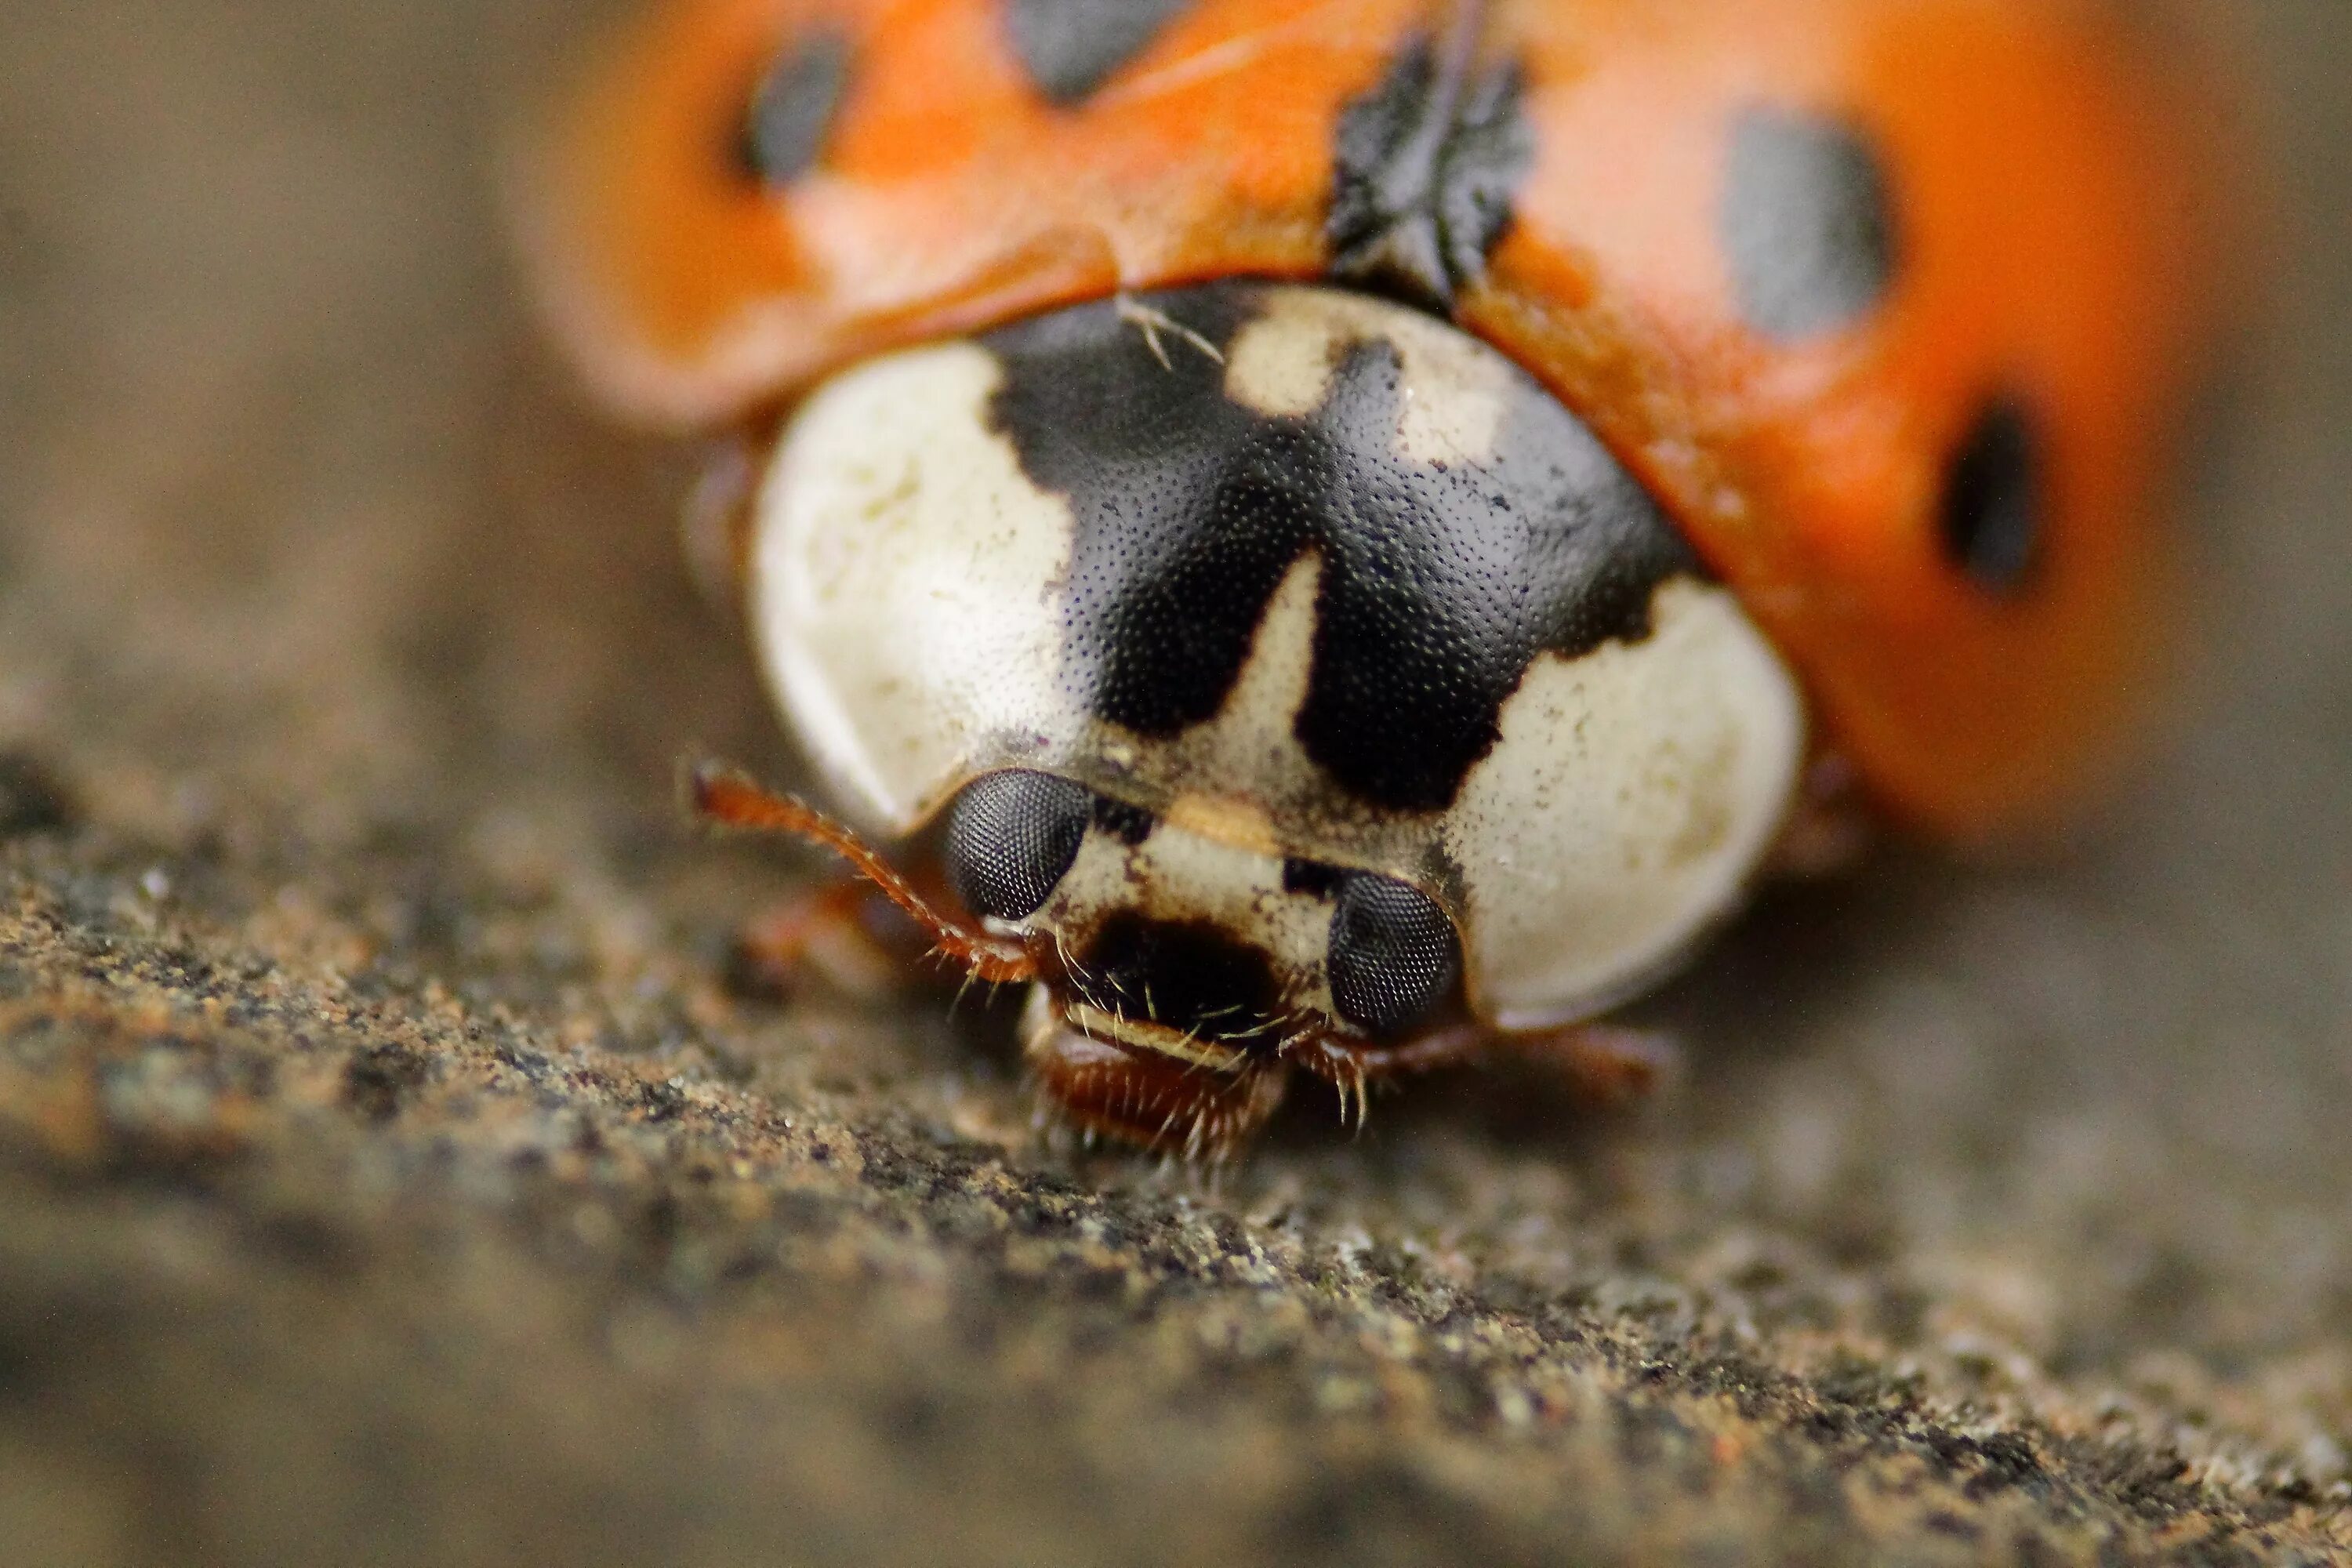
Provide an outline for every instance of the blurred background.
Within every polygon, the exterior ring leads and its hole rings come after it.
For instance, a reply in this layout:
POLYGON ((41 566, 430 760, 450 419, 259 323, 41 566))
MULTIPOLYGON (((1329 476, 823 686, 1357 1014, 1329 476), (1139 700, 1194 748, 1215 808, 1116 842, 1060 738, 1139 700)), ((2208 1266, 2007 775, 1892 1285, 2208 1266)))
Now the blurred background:
POLYGON ((2340 0, 2214 0, 2206 15, 2242 52, 2275 232, 2245 236, 2273 285, 2251 325, 2201 530, 2192 694, 2166 751, 2062 854, 1985 867, 1898 848, 1838 884, 1776 892, 1654 1014, 1688 1041, 1688 1082, 1637 1114, 1595 1120, 1524 1074, 1448 1078, 1387 1102, 1352 1142, 1310 1100, 1251 1163, 1212 1178, 1041 1142, 997 1019, 734 995, 719 963, 732 923, 817 868, 795 851, 698 841, 671 794, 681 755, 790 769, 737 629, 690 584, 672 526, 693 455, 610 429, 586 411, 524 317, 492 198, 498 140, 605 6, 478 0, 12 0, 0 13, 0 1538, 9 1563, 831 1558, 950 1547, 967 1559, 1585 1550, 1592 1560, 1969 1561, 2006 1557, 2320 1561, 2352 1549, 2352 7, 2340 0))

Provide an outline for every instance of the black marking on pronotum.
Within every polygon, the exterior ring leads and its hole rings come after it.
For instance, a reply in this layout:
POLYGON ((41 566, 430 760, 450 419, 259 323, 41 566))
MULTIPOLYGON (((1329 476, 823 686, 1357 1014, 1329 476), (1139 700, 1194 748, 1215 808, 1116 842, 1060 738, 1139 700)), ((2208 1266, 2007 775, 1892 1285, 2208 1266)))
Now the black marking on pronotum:
MULTIPOLYGON (((1653 593, 1664 578, 1699 568, 1651 499, 1582 424, 1523 373, 1499 363, 1504 407, 1492 456, 1486 461, 1422 465, 1399 455, 1402 365, 1392 343, 1363 340, 1340 351, 1324 405, 1307 418, 1269 418, 1226 397, 1222 365, 1206 354, 1177 354, 1164 367, 1110 301, 1074 308, 998 331, 984 340, 1003 366, 991 412, 1035 484, 1069 498, 1075 531, 1066 584, 1064 673, 1075 697, 1100 718, 1148 735, 1170 736, 1214 716, 1234 687, 1272 595, 1291 566, 1311 552, 1320 563, 1310 680, 1293 730, 1307 755, 1362 800, 1399 810, 1441 810, 1499 736, 1499 710, 1539 652, 1576 657, 1609 641, 1646 636, 1653 593)), ((1144 301, 1223 350, 1268 298, 1263 285, 1225 282, 1150 295, 1144 301)))
POLYGON ((2023 403, 2004 395, 1987 405, 1952 457, 1946 474, 1941 510, 1941 537, 1948 558, 1979 585, 1997 594, 2013 593, 2023 584, 2038 560, 2045 501, 2042 443, 2037 426, 2023 403))
POLYGON ((1094 801, 1092 819, 1095 826, 1131 847, 1140 845, 1153 833, 1157 818, 1147 809, 1098 795, 1094 801))
POLYGON ((1759 106, 1740 112, 1732 128, 1717 221, 1739 310, 1753 329, 1775 339, 1798 340, 1850 325, 1881 300, 1897 267, 1899 241, 1889 182, 1872 140, 1859 128, 1822 115, 1759 106))
POLYGON ((1034 84, 1052 103, 1066 107, 1083 101, 1111 76, 1142 52, 1186 0, 1005 0, 1003 20, 1011 44, 1034 84))
POLYGON ((1349 873, 1339 867, 1299 858, 1286 858, 1283 867, 1283 889, 1285 892, 1323 900, 1333 898, 1349 873))
POLYGON ((1346 106, 1336 129, 1333 186, 1325 226, 1333 277, 1444 314, 1457 291, 1483 274, 1487 257, 1509 226, 1513 195, 1534 158, 1535 138, 1521 111, 1522 77, 1516 61, 1481 66, 1474 58, 1478 6, 1465 5, 1463 23, 1442 48, 1425 36, 1412 40, 1372 89, 1346 106))
POLYGON ((837 31, 824 30, 803 36, 776 59, 753 93, 739 132, 735 156, 745 174, 772 187, 786 184, 806 172, 819 158, 846 84, 851 52, 848 39, 837 31))

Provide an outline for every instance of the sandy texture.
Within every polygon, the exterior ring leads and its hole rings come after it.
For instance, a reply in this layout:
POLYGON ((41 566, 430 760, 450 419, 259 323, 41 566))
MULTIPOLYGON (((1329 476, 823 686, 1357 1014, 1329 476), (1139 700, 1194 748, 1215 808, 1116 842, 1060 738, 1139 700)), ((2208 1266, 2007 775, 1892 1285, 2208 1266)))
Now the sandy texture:
POLYGON ((719 962, 732 923, 817 869, 798 852, 696 840, 670 795, 682 753, 788 769, 734 627, 696 598, 667 525, 687 465, 581 413, 522 321, 488 213, 490 134, 583 19, 525 4, 16 0, 0 17, 0 1554, 16 1568, 121 1562, 838 1562, 887 1551, 962 1563, 1167 1560, 2221 1563, 2352 1560, 2352 573, 2343 565, 2352 405, 2352 9, 2336 0, 2242 5, 2284 153, 2284 306, 2252 356, 2242 447, 2216 501, 2199 711, 2174 751, 2069 854, 1987 868, 1897 851, 1850 883, 1775 895, 1653 1016, 1688 1042, 1687 1083, 1636 1115, 1593 1120, 1528 1073, 1455 1076, 1386 1101, 1357 1140, 1307 1095, 1258 1158, 1214 1182, 1035 1136, 1001 1017, 731 995, 719 962))

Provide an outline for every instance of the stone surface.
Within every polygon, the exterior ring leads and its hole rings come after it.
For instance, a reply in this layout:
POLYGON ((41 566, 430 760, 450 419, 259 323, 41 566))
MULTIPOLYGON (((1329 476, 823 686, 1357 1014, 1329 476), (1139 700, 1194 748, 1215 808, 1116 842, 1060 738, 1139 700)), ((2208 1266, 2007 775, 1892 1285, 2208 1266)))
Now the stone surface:
POLYGON ((731 995, 719 962, 733 922, 820 868, 798 851, 697 839, 671 795, 677 759, 713 752, 787 773, 738 634, 696 595, 667 526, 687 465, 580 412, 520 317, 491 214, 495 132, 583 23, 560 5, 28 0, 0 19, 0 1531, 16 1568, 103 1563, 1085 1561, 2305 1562, 2352 1559, 2352 580, 2340 557, 2352 451, 2350 13, 2336 0, 2238 6, 2281 152, 2281 310, 2258 331, 2198 611, 2204 657, 2175 748, 2075 844, 2006 866, 1894 851, 1849 882, 1776 893, 1652 1014, 1687 1042, 1686 1081, 1642 1112, 1595 1119, 1528 1072, 1452 1076, 1383 1101, 1358 1138, 1308 1097, 1254 1161, 1211 1175, 1072 1149, 1034 1132, 1001 1015, 731 995))

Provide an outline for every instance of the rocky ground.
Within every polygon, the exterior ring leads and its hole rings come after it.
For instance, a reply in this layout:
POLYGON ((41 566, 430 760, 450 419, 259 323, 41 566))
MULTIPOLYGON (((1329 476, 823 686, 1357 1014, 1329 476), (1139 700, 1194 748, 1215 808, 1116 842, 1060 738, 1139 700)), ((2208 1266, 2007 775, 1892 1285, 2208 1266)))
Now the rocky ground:
POLYGON ((1290 1561, 2323 1563, 2352 1553, 2352 584, 2342 557, 2352 387, 2351 11, 2336 0, 2240 7, 2281 155, 2281 309, 2257 334, 2192 640, 2207 650, 2176 745, 2083 840, 2047 858, 1978 867, 1897 849, 1849 882, 1774 894, 1652 1016, 1686 1041, 1685 1081, 1641 1111, 1596 1118, 1529 1073, 1448 1077, 1382 1102, 1361 1137, 1307 1096, 1255 1160, 1212 1174, 1071 1149, 1034 1131, 1002 1016, 730 993, 721 960, 733 922, 819 870, 798 850, 699 840, 671 795, 676 760, 711 752, 789 772, 736 630, 696 596, 667 527, 687 465, 583 413, 521 319, 491 214, 488 149, 580 19, 555 2, 16 0, 0 22, 0 1558, 19 1568, 107 1563, 1290 1561))

